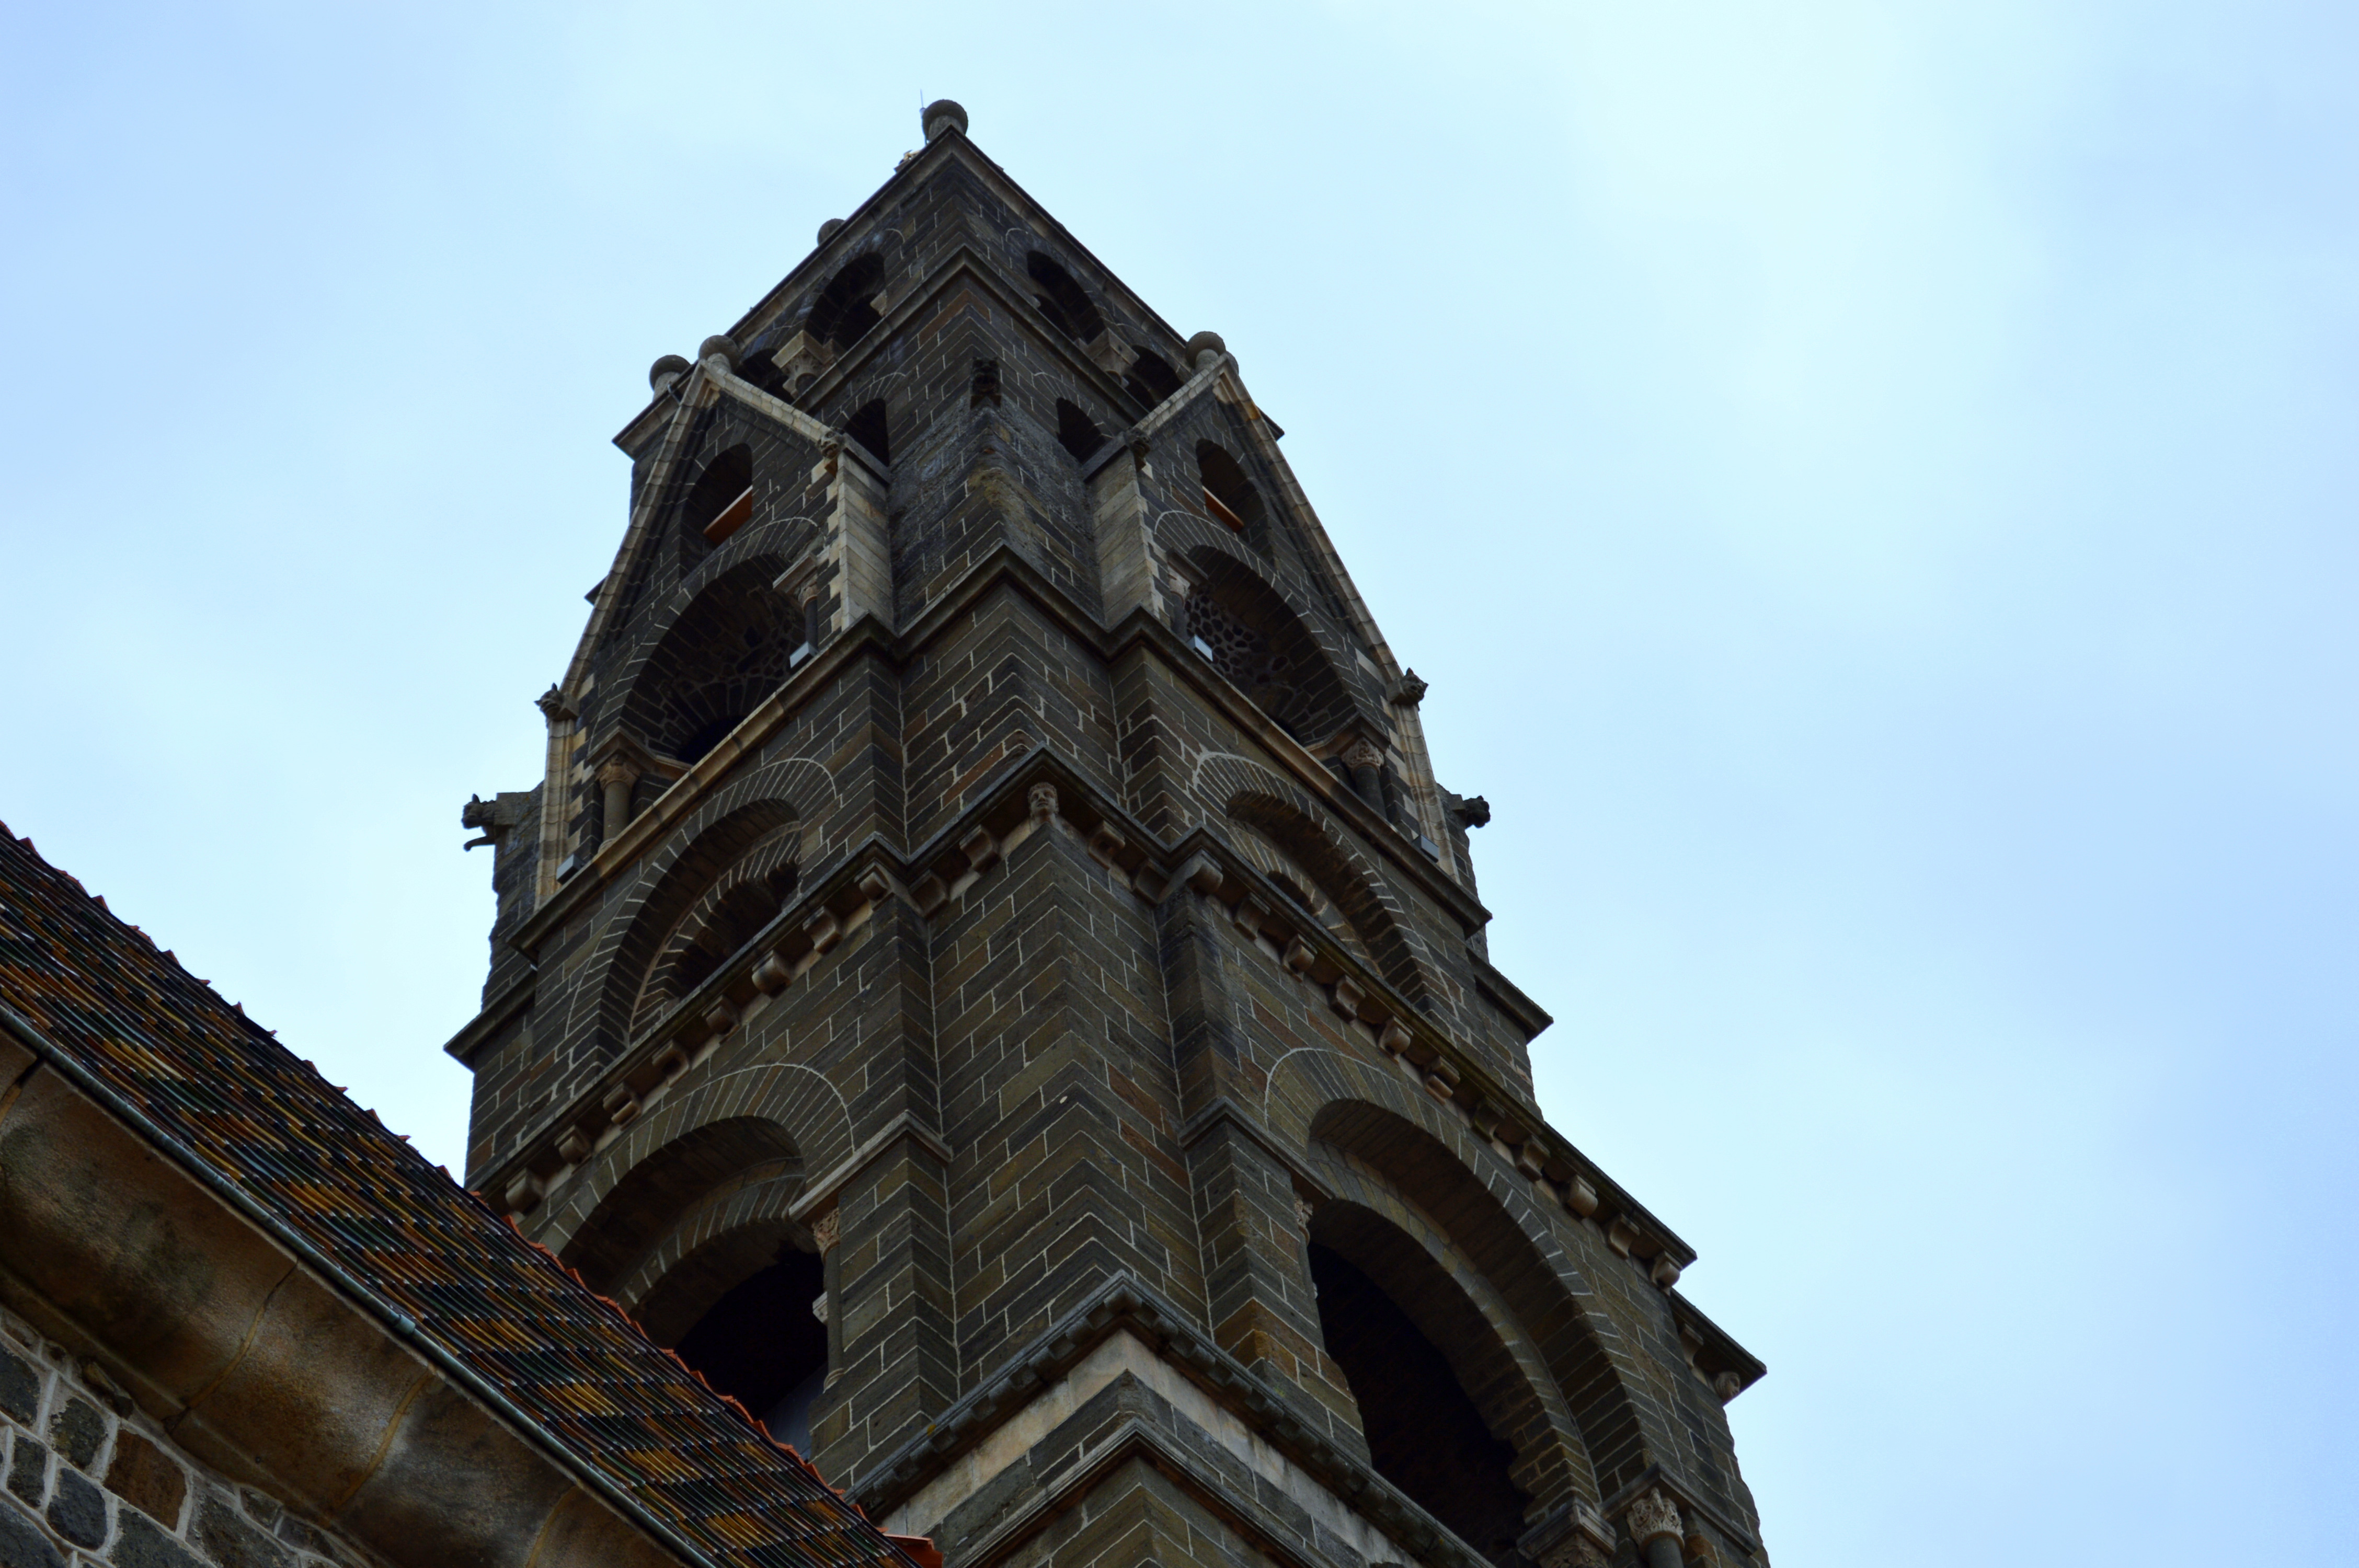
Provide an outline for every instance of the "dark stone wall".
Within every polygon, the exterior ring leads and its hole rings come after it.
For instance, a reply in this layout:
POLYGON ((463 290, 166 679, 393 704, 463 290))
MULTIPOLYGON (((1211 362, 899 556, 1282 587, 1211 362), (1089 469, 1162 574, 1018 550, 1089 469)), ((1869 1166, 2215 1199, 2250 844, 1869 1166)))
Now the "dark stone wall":
POLYGON ((0 1561, 16 1568, 53 1568, 103 1560, 118 1568, 366 1568, 376 1560, 333 1532, 299 1519, 271 1496, 213 1472, 181 1451, 160 1427, 110 1390, 92 1387, 62 1347, 49 1344, 15 1315, 0 1311, 0 1561))
MULTIPOLYGON (((855 1488, 945 1411, 1014 1375, 1060 1318, 1111 1281, 1132 1281, 1201 1328, 1303 1443, 1366 1460, 1350 1382, 1324 1346, 1306 1245, 1340 1204, 1430 1249, 1431 1269, 1499 1344, 1476 1393, 1536 1516, 1661 1476, 1752 1528, 1714 1379, 1744 1359, 1669 1294, 1677 1245, 1630 1201, 1578 1208, 1574 1173, 1534 1161, 1528 1036, 1539 1022, 1485 963, 1457 798, 1423 773, 1401 680, 1295 495, 1269 425, 1230 374, 1165 406, 1193 369, 1181 341, 956 136, 890 183, 732 333, 743 351, 727 384, 700 370, 627 428, 636 528, 563 700, 567 764, 518 806, 499 850, 491 1012, 465 1053, 476 1075, 469 1177, 627 1307, 664 1282, 718 1291, 788 1246, 826 1252, 832 1377, 811 1418, 817 1460, 855 1488), (758 873, 792 891, 709 976, 652 1021, 637 1000, 649 969, 758 873), (742 444, 752 457, 753 514, 718 546, 690 535, 680 509, 706 464, 742 444), (1143 615, 1109 598, 1112 510, 1134 485, 1148 570, 1143 615), (1229 647, 1280 649, 1295 663, 1263 707, 1192 639, 1227 614, 1229 647), (627 821, 605 822, 599 758, 670 758, 632 787, 627 821), (697 758, 667 752, 701 723, 759 708, 759 723, 697 758), (1473 1067, 1465 1081, 1386 1030, 1411 1017, 1473 1067), (864 617, 854 571, 867 527, 890 582, 864 617), (801 587, 816 587, 824 631, 805 654, 801 587), (880 524, 856 515, 853 480, 883 497, 880 524)), ((1240 1538, 1150 1465, 1049 1527, 1016 1559, 1226 1559, 1240 1538)), ((1286 1527, 1343 1563, 1369 1544, 1305 1514, 1286 1527)), ((1129 1385, 1106 1407, 1180 1430, 1171 1404, 1129 1385)), ((970 1507, 951 1536, 988 1530, 970 1507)))

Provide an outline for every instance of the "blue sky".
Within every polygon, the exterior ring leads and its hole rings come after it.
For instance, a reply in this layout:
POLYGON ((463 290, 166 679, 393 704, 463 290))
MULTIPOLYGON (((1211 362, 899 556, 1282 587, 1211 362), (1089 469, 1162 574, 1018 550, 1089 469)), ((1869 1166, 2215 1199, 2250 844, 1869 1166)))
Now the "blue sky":
POLYGON ((7 376, 0 384, 0 816, 440 1159, 460 1163, 466 1081, 436 1048, 472 1011, 491 908, 484 858, 460 854, 459 803, 537 776, 538 715, 623 527, 625 462, 605 441, 642 401, 647 362, 725 327, 916 146, 924 98, 961 99, 978 141, 1179 330, 1223 332, 1399 655, 1433 683, 1424 711, 1443 780, 1495 806, 1476 847, 1497 961, 1558 1017, 1534 1054, 1549 1116, 1701 1250, 1683 1287, 1773 1368, 1731 1411, 1776 1559, 1825 1564, 2336 1558, 2353 1537, 2353 1069, 2359 457, 2359 14, 2300 4, 1580 4, 1549 6, 823 7, 11 7, 0 70, 7 376))

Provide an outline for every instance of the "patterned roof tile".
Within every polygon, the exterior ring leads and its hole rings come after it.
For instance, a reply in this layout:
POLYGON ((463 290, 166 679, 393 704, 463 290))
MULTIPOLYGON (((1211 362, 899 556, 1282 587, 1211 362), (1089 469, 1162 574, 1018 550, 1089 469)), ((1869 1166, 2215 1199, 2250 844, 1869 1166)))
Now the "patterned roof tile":
POLYGON ((908 1561, 811 1468, 559 1263, 217 994, 0 825, 0 1001, 147 1119, 182 1156, 224 1178, 517 1407, 553 1440, 717 1563, 782 1568, 908 1567, 908 1561))

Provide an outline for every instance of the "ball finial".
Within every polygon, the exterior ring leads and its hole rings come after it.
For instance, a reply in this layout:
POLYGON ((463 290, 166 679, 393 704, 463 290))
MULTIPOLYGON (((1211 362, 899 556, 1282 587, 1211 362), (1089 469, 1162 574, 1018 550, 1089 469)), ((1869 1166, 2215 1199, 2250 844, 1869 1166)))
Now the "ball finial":
POLYGON ((724 362, 726 368, 734 372, 738 366, 741 357, 741 350, 733 339, 723 334, 714 334, 705 339, 700 348, 698 358, 701 362, 718 356, 724 362))
POLYGON ((964 135, 969 124, 966 111, 956 102, 945 99, 931 103, 922 111, 921 119, 925 139, 929 143, 947 131, 954 129, 964 135))
POLYGON ((1224 342, 1218 333, 1208 331, 1200 331, 1188 339, 1183 351, 1190 366, 1199 371, 1205 369, 1209 362, 1206 358, 1208 354, 1216 360, 1226 351, 1224 342))
POLYGON ((692 368, 690 362, 685 357, 673 353, 666 353, 654 362, 649 372, 650 386, 656 394, 661 395, 692 368))
POLYGON ((817 243, 823 246, 838 233, 845 225, 845 221, 839 218, 832 218, 822 222, 817 232, 817 243))

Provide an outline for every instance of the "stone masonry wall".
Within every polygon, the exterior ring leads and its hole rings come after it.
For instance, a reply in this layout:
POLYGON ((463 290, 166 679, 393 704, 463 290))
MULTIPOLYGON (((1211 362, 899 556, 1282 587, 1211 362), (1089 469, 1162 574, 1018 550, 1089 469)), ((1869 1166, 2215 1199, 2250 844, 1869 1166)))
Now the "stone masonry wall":
POLYGON ((377 1560, 333 1534, 303 1521, 266 1493, 225 1479, 182 1453, 158 1424, 75 1366, 70 1356, 11 1314, 0 1314, 0 1568, 371 1568, 377 1560))

